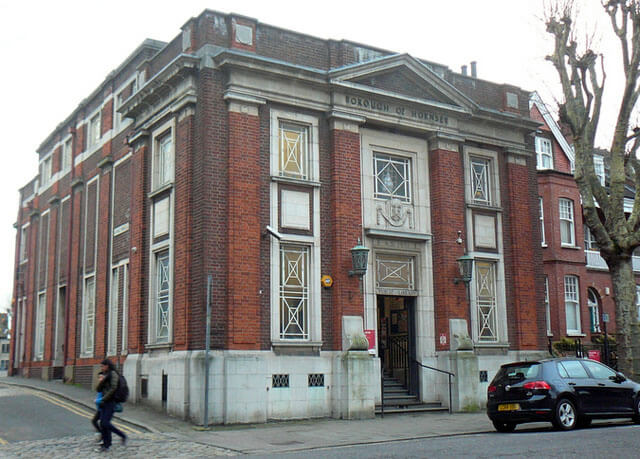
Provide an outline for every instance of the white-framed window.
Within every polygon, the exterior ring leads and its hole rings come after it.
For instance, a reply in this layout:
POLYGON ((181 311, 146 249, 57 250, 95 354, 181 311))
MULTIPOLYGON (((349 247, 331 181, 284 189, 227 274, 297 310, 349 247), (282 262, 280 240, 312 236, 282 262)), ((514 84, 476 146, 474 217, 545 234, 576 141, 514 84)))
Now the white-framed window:
POLYGON ((88 142, 87 146, 91 147, 97 144, 101 137, 101 114, 99 110, 95 115, 92 116, 89 122, 88 133, 88 142))
POLYGON ((95 327, 95 275, 89 275, 84 279, 83 300, 82 327, 81 344, 81 354, 84 356, 92 356, 94 351, 95 327))
POLYGON ((42 360, 44 356, 45 323, 46 319, 46 292, 41 292, 38 296, 36 316, 36 328, 34 344, 34 354, 36 360, 42 360))
POLYGON ((551 317, 550 308, 549 291, 549 287, 548 278, 549 277, 545 276, 545 281, 544 285, 545 289, 544 295, 545 294, 544 300, 545 302, 545 312, 546 322, 547 336, 552 336, 551 317))
POLYGON ((640 285, 636 285, 636 304, 638 317, 638 321, 640 321, 640 285))
POLYGON ((567 334, 581 334, 581 328, 579 300, 579 293, 578 278, 572 275, 564 276, 565 309, 567 334))
POLYGON ((128 310, 129 302, 128 304, 129 294, 129 264, 130 263, 126 262, 123 267, 123 288, 122 311, 122 326, 121 349, 124 354, 128 351, 128 310))
POLYGON ((497 293, 496 263, 488 260, 475 260, 475 298, 477 319, 477 337, 479 342, 498 342, 497 293))
POLYGON ((165 130, 160 130, 159 134, 154 136, 153 145, 153 162, 152 166, 153 174, 153 191, 173 182, 174 178, 174 149, 173 128, 168 126, 165 130))
POLYGON ((584 236, 585 250, 588 250, 599 251, 599 248, 596 240, 595 237, 588 226, 585 223, 584 228, 584 236))
POLYGON ((311 345, 321 341, 320 289, 316 288, 320 281, 320 190, 318 186, 319 172, 318 118, 308 115, 278 110, 270 110, 270 171, 272 179, 270 190, 270 225, 282 229, 282 239, 271 238, 271 302, 271 341, 276 346, 294 341, 311 345), (294 193, 286 189, 291 183, 298 187, 294 193), (304 232, 291 230, 303 227, 304 232))
POLYGON ((553 169, 553 162, 552 145, 550 139, 543 137, 536 137, 535 140, 536 151, 537 165, 537 169, 553 169))
POLYGON ((126 100, 130 97, 137 92, 137 80, 135 75, 129 82, 125 84, 124 88, 117 93, 115 97, 114 104, 114 118, 115 122, 114 125, 117 132, 129 125, 133 121, 129 118, 123 118, 122 114, 118 111, 126 100))
POLYGON ((118 306, 119 292, 119 272, 117 267, 112 269, 110 291, 108 315, 108 332, 107 355, 115 355, 117 351, 118 306))
POLYGON ((61 169, 60 169, 63 173, 69 171, 72 165, 72 139, 70 138, 64 142, 62 146, 61 161, 61 169))
POLYGON ((575 246, 574 212, 574 205, 572 200, 564 198, 559 198, 559 205, 560 228, 561 236, 561 245, 568 246, 575 246))
POLYGON ((281 119, 278 122, 279 148, 279 172, 281 176, 304 180, 310 180, 310 160, 309 156, 310 146, 310 130, 308 125, 303 124, 281 119))
POLYGON ((41 164, 40 183, 40 187, 45 187, 49 185, 51 181, 52 175, 52 154, 43 159, 41 164))
POLYGON ((599 181, 602 186, 606 185, 605 184, 605 176, 604 157, 599 155, 593 155, 594 168, 595 174, 599 181))
POLYGON ((29 224, 27 223, 21 227, 20 235, 19 252, 19 258, 21 264, 27 261, 28 251, 27 249, 28 245, 28 232, 29 224))
POLYGON ((373 159, 374 163, 375 185, 374 198, 383 200, 396 199, 406 203, 411 202, 411 161, 409 158, 386 154, 378 152, 374 152, 373 159))
POLYGON ((597 292, 594 289, 590 288, 587 290, 588 296, 588 306, 590 318, 590 331, 593 333, 598 333, 601 331, 600 327, 599 304, 597 292))
POLYGON ((280 294, 279 321, 279 337, 283 340, 308 340, 310 336, 309 325, 309 246, 290 244, 280 244, 280 273, 279 290, 280 294))
POLYGON ((170 258, 168 248, 154 253, 153 308, 151 316, 153 328, 152 343, 156 344, 169 343, 171 335, 171 288, 172 282, 170 258))
POLYGON ((471 176, 471 192, 472 202, 485 205, 492 205, 493 203, 491 177, 492 179, 491 168, 491 160, 492 159, 474 156, 470 156, 471 176))
POLYGON ((539 217, 540 221, 541 237, 541 245, 545 247, 546 247, 545 229, 544 222, 544 213, 543 198, 539 196, 539 217))

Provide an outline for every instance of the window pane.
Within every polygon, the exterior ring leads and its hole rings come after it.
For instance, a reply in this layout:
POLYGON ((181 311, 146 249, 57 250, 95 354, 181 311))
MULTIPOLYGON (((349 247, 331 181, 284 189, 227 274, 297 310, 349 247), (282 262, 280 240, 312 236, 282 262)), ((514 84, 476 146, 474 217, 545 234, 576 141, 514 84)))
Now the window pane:
POLYGON ((471 158, 472 198, 474 202, 485 204, 491 204, 489 176, 489 160, 481 158, 471 158))
POLYGON ((478 339, 481 341, 497 341, 496 316, 496 292, 495 263, 480 261, 476 261, 476 298, 478 322, 478 339))
POLYGON ((287 245, 282 244, 280 251, 280 269, 281 273, 280 284, 280 339, 309 339, 308 312, 308 297, 309 293, 308 280, 308 265, 309 247, 287 245))
POLYGON ((378 153, 374 153, 375 183, 375 197, 381 199, 397 199, 406 202, 410 202, 410 162, 408 158, 402 158, 378 153))
POLYGON ((92 277, 85 280, 85 297, 84 295, 85 307, 84 334, 84 353, 93 353, 93 347, 95 324, 95 279, 92 277))
POLYGON ((559 214, 560 218, 561 242, 563 244, 574 245, 574 232, 573 209, 573 202, 567 199, 559 199, 559 214))
POLYGON ((279 138, 280 175, 309 180, 308 171, 308 127, 286 122, 280 122, 279 132, 280 140, 279 138))
POLYGON ((156 342, 168 342, 169 338, 169 303, 170 283, 169 260, 169 251, 164 251, 156 254, 156 342))
POLYGON ((565 370, 569 378, 587 378, 589 377, 586 371, 579 361, 563 361, 559 363, 565 370))

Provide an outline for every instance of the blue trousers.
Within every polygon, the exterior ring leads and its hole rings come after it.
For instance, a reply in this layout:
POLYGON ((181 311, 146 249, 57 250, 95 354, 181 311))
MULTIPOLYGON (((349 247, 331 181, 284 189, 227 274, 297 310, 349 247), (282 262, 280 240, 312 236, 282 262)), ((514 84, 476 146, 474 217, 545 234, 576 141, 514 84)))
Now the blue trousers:
POLYGON ((102 437, 102 443, 105 448, 109 448, 112 443, 112 432, 123 438, 127 438, 125 434, 111 423, 111 420, 114 414, 115 402, 111 401, 101 403, 100 412, 100 426, 102 437))

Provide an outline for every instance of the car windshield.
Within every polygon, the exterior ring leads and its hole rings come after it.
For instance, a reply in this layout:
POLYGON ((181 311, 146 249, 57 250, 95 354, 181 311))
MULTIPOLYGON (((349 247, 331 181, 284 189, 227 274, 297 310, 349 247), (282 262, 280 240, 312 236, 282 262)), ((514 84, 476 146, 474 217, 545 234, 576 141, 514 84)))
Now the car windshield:
POLYGON ((519 364, 503 366, 500 370, 495 379, 500 379, 505 378, 518 380, 523 379, 529 379, 536 378, 539 373, 541 365, 538 363, 522 363, 524 364, 519 364))

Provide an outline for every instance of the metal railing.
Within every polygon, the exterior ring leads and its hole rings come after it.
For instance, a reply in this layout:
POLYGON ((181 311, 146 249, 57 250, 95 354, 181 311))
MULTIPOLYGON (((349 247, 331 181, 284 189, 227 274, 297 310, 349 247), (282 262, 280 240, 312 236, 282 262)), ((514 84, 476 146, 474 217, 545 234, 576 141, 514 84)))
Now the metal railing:
MULTIPOLYGON (((411 392, 410 382, 407 377, 410 377, 409 367, 409 363, 414 364, 423 368, 448 375, 448 383, 449 403, 448 410, 450 415, 452 412, 452 377, 455 377, 455 374, 451 372, 426 365, 409 356, 408 347, 408 341, 407 336, 402 336, 398 337, 391 337, 389 341, 390 349, 389 348, 390 366, 390 370, 398 369, 402 370, 404 374, 403 383, 411 392)), ((384 417, 384 372, 381 355, 381 416, 384 417)))

